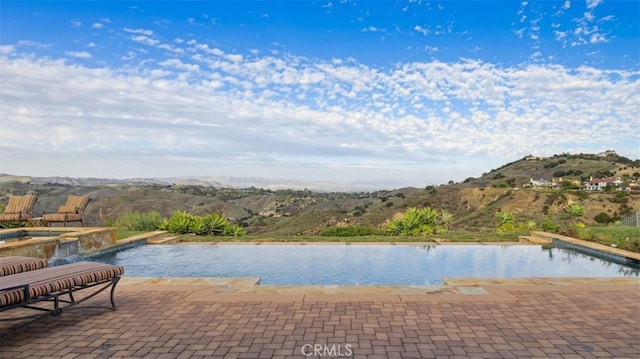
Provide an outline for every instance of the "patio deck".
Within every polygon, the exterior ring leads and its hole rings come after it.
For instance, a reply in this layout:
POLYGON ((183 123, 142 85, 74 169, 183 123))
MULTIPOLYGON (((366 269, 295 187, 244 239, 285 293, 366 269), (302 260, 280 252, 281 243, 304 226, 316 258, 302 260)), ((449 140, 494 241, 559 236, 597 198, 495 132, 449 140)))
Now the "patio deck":
MULTIPOLYGON (((230 281, 215 284, 204 280, 141 280, 124 277, 117 290, 117 312, 78 305, 56 318, 47 316, 31 322, 6 335, 16 322, 0 324, 0 358, 289 358, 324 357, 313 353, 312 346, 318 344, 324 355, 331 351, 344 357, 369 358, 508 358, 521 357, 544 358, 639 358, 640 353, 640 283, 636 277, 610 281, 581 279, 574 282, 516 281, 502 283, 484 282, 479 286, 463 281, 464 287, 451 286, 423 294, 410 290, 359 288, 344 289, 333 287, 320 290, 269 287, 251 292, 240 290, 253 285, 245 281, 230 281)), ((18 315, 12 311, 2 315, 18 315)))

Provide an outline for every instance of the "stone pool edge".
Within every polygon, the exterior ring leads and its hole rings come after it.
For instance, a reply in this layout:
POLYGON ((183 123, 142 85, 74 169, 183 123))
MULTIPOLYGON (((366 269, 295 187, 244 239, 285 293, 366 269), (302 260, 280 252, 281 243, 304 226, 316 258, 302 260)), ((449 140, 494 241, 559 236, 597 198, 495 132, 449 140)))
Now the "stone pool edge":
POLYGON ((528 288, 528 290, 572 290, 582 288, 605 290, 618 287, 636 286, 640 291, 640 278, 633 277, 579 278, 574 277, 514 278, 443 278, 445 284, 428 286, 404 285, 395 286, 385 285, 376 286, 332 285, 300 286, 294 285, 259 285, 260 278, 223 278, 203 277, 199 278, 165 277, 122 277, 119 287, 126 291, 137 290, 181 291, 185 293, 184 300, 190 301, 223 300, 242 300, 246 301, 259 300, 287 301, 294 300, 312 301, 317 300, 332 301, 427 300, 441 298, 468 300, 483 300, 500 298, 508 299, 512 296, 505 293, 522 288, 528 288))

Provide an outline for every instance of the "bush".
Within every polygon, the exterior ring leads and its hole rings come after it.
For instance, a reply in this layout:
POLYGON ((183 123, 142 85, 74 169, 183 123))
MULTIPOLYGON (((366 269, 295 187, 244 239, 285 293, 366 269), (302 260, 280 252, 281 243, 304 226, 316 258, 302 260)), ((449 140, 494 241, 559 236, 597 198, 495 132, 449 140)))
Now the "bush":
POLYGON ((143 213, 136 211, 129 211, 121 214, 115 221, 114 225, 120 229, 123 229, 137 231, 151 231, 159 229, 165 218, 156 211, 143 213))
POLYGON ((561 228, 562 227, 558 224, 553 222, 553 221, 544 219, 541 223, 541 228, 546 232, 559 233, 561 228))
POLYGON ((343 237, 365 236, 370 235, 381 235, 386 233, 374 227, 363 225, 355 225, 353 226, 334 226, 328 227, 320 232, 320 236, 343 237))
POLYGON ((453 217, 448 211, 444 210, 439 211, 430 207, 419 209, 415 207, 409 207, 406 211, 395 218, 387 222, 386 227, 386 232, 391 235, 416 236, 446 233, 451 227, 453 217))
POLYGON ((600 213, 594 217, 594 220, 598 223, 603 224, 607 224, 613 222, 613 220, 607 213, 603 212, 600 213))

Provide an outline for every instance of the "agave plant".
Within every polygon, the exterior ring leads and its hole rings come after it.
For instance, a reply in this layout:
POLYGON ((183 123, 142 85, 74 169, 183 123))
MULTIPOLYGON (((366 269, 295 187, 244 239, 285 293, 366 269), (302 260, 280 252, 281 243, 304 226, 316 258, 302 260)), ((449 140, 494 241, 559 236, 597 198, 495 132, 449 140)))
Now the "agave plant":
POLYGON ((571 216, 573 225, 575 226, 577 217, 578 218, 584 216, 585 212, 585 210, 583 206, 577 203, 572 203, 565 207, 564 210, 565 213, 571 216))
POLYGON ((205 228, 205 233, 209 235, 218 235, 222 234, 226 222, 225 218, 218 214, 213 213, 207 215, 203 217, 204 226, 205 228))
POLYGON ((167 228, 170 232, 178 234, 185 234, 190 232, 191 228, 191 224, 194 220, 193 216, 189 214, 185 211, 178 211, 173 213, 167 224, 167 228))
POLYGON ((386 226, 387 233, 393 235, 423 236, 427 235, 444 233, 450 228, 452 220, 451 214, 444 210, 439 211, 430 207, 419 209, 415 207, 410 207, 401 215, 388 222, 386 226))
POLYGON ((240 226, 227 222, 225 222, 225 223, 222 234, 224 236, 241 236, 245 234, 245 229, 240 226))
POLYGON ((438 215, 438 211, 435 209, 430 207, 426 207, 419 210, 420 218, 420 225, 435 225, 437 222, 438 215))
POLYGON ((512 212, 504 211, 498 211, 494 214, 496 218, 496 232, 500 233, 503 232, 511 231, 515 230, 515 217, 512 212))
POLYGON ((202 235, 206 234, 206 230, 205 223, 203 218, 199 216, 194 216, 189 226, 189 232, 193 233, 197 235, 202 235))
POLYGON ((386 230, 390 235, 397 236, 401 235, 403 231, 403 223, 402 219, 394 219, 390 221, 389 221, 386 226, 386 230))
POLYGON ((453 216, 449 211, 442 209, 439 214, 439 225, 443 228, 445 232, 452 228, 453 216))

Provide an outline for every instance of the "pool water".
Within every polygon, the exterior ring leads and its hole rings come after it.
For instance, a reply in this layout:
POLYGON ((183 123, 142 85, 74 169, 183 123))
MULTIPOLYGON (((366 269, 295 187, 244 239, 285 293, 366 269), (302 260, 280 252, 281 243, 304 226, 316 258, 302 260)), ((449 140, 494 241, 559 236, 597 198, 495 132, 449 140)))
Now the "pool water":
POLYGON ((125 276, 136 277, 260 277, 262 285, 442 285, 442 278, 469 277, 500 278, 539 277, 610 277, 639 276, 640 268, 613 263, 599 258, 562 248, 524 245, 299 245, 145 245, 92 258, 92 260, 110 264, 117 264, 125 266, 125 276))

